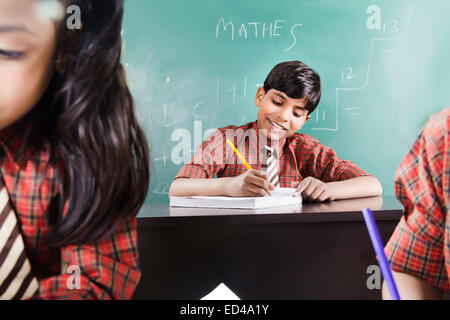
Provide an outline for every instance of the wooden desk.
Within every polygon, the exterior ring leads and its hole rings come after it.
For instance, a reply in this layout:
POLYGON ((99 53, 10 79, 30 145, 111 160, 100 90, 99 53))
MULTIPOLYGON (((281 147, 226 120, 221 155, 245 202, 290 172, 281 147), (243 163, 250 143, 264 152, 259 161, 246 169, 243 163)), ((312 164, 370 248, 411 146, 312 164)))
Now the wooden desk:
POLYGON ((362 207, 368 207, 373 210, 383 241, 386 243, 402 215, 402 208, 394 197, 372 197, 349 200, 342 200, 326 203, 305 203, 301 206, 249 211, 243 210, 170 208, 168 204, 152 204, 143 208, 138 217, 138 238, 142 278, 134 296, 135 299, 198 299, 206 295, 220 283, 224 283, 242 299, 380 299, 382 290, 369 290, 366 283, 368 278, 367 267, 377 264, 372 245, 361 212, 362 207))

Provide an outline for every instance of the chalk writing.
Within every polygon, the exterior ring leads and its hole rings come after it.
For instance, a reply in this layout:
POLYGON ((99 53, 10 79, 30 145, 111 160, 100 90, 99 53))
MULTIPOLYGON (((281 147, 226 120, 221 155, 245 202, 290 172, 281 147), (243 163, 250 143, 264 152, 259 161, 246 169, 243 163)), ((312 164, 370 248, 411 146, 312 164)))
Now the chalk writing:
POLYGON ((297 40, 294 32, 294 29, 298 27, 304 25, 302 24, 296 24, 292 26, 290 30, 291 35, 293 39, 293 43, 287 48, 283 51, 285 52, 288 51, 293 48, 296 44, 297 40))
MULTIPOLYGON (((288 22, 287 20, 277 19, 272 22, 260 22, 256 21, 240 23, 236 23, 232 21, 228 21, 221 17, 216 24, 216 39, 219 39, 223 35, 228 36, 233 43, 237 39, 241 40, 254 39, 272 39, 281 37, 288 22)), ((294 30, 298 27, 304 25, 300 23, 295 23, 288 29, 292 38, 292 42, 290 46, 283 51, 288 51, 294 47, 297 41, 294 30)))
POLYGON ((160 182, 152 192, 156 194, 168 194, 169 192, 171 182, 160 182))
MULTIPOLYGON (((398 20, 392 19, 388 20, 387 22, 382 24, 381 9, 378 5, 371 5, 367 7, 366 12, 369 16, 366 21, 366 25, 369 30, 381 30, 381 25, 383 33, 396 33, 400 31, 399 24, 398 20)), ((408 21, 409 24, 410 17, 409 16, 408 21)))
MULTIPOLYGON (((248 92, 247 88, 248 84, 247 76, 243 76, 242 80, 231 79, 226 82, 221 80, 220 76, 217 76, 216 81, 216 103, 219 104, 222 102, 222 98, 225 97, 231 98, 231 103, 235 105, 239 97, 240 98, 245 99, 248 92)), ((259 87, 264 85, 259 83, 254 86, 259 87)), ((250 94, 255 94, 256 92, 250 92, 250 94)))

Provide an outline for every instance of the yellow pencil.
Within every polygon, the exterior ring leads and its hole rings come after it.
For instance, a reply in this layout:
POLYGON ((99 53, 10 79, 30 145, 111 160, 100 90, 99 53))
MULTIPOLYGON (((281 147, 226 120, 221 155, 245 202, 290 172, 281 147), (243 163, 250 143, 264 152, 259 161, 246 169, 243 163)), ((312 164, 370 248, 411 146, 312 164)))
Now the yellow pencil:
MULTIPOLYGON (((249 170, 253 169, 252 168, 247 162, 243 156, 241 155, 237 149, 229 139, 226 139, 227 144, 233 149, 235 153, 244 164, 247 168, 249 170)), ((266 192, 270 195, 271 195, 269 191, 267 189, 266 192)))
POLYGON ((248 170, 251 170, 252 168, 247 162, 245 159, 239 152, 233 144, 229 139, 226 139, 226 141, 230 147, 234 150, 235 153, 245 165, 246 166, 248 170))

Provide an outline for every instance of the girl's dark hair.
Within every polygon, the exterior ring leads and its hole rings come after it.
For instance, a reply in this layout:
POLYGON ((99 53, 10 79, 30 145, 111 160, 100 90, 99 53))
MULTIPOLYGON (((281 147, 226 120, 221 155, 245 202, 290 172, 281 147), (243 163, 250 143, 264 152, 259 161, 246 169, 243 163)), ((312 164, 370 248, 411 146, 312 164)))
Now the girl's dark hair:
POLYGON ((308 110, 308 114, 312 113, 319 103, 321 95, 321 84, 320 77, 316 72, 301 61, 287 61, 276 65, 269 73, 264 83, 264 89, 266 93, 271 89, 275 89, 284 93, 288 96, 295 99, 300 99, 307 98, 307 103, 306 107, 308 110))
POLYGON ((58 174, 58 179, 63 187, 57 206, 50 237, 50 244, 56 246, 68 244, 98 241, 111 234, 124 219, 135 217, 145 200, 149 185, 149 151, 145 136, 137 121, 132 97, 126 83, 125 73, 121 61, 121 53, 122 45, 121 36, 123 13, 123 0, 59 0, 64 6, 77 5, 81 10, 82 29, 73 31, 67 28, 65 19, 61 22, 55 55, 56 62, 56 71, 42 99, 29 115, 34 125, 27 126, 24 140, 38 146, 42 136, 49 141, 52 150, 50 164, 63 166, 63 175, 58 174), (58 67, 62 64, 65 72, 58 72, 58 67))

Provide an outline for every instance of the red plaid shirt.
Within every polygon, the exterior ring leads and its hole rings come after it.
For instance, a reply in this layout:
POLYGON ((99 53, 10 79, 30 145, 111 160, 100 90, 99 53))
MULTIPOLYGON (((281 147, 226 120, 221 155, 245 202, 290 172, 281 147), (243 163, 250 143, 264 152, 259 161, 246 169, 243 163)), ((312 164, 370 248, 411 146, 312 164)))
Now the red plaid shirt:
MULTIPOLYGON (((264 145, 271 144, 257 127, 256 121, 239 127, 231 126, 220 128, 197 149, 191 161, 183 166, 175 178, 193 178, 197 179, 219 177, 232 177, 245 173, 247 169, 231 148, 226 142, 227 137, 234 144, 253 169, 261 170, 264 168, 266 151, 264 145)), ((281 187, 291 187, 291 183, 300 181, 309 176, 314 177, 324 182, 339 181, 369 174, 349 161, 341 160, 331 148, 323 145, 317 140, 305 134, 296 133, 282 141, 271 145, 278 153, 278 173, 281 187)))
POLYGON ((404 215, 395 230, 385 249, 393 270, 413 275, 425 280, 432 285, 444 291, 450 291, 449 275, 450 271, 450 216, 449 212, 450 188, 450 107, 431 117, 415 142, 410 152, 406 155, 397 172, 395 183, 395 190, 397 197, 405 209, 404 215))
POLYGON ((32 270, 39 281, 39 290, 32 299, 127 299, 131 298, 140 278, 140 272, 138 268, 136 217, 122 223, 114 234, 96 245, 69 245, 58 248, 52 248, 44 243, 48 237, 51 224, 51 216, 57 214, 52 208, 57 200, 61 186, 55 176, 55 167, 50 166, 46 168, 49 158, 49 146, 46 142, 40 150, 27 150, 22 162, 18 158, 18 151, 22 144, 23 139, 18 128, 11 127, 0 131, 0 150, 4 150, 0 156, 0 166, 8 192, 17 214, 25 244, 26 252, 31 264, 32 270), (71 289, 76 282, 74 277, 79 269, 80 289, 71 289), (69 267, 66 272, 62 271, 62 264, 69 267))

